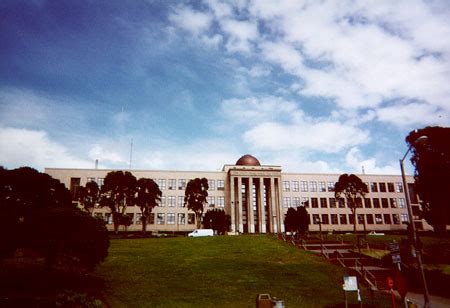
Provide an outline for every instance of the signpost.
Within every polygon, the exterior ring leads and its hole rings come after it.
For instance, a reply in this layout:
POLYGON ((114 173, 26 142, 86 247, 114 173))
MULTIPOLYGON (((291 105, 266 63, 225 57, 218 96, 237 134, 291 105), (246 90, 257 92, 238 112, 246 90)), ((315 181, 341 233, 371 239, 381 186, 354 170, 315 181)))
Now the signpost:
POLYGON ((360 304, 360 307, 362 307, 362 301, 360 291, 358 287, 357 281, 357 277, 355 276, 344 276, 344 282, 343 286, 345 301, 345 307, 348 308, 347 293, 348 292, 357 292, 357 297, 360 304))
POLYGON ((398 267, 399 271, 401 271, 401 260, 399 243, 398 242, 394 240, 393 242, 389 243, 389 247, 392 259, 393 264, 396 264, 398 267))

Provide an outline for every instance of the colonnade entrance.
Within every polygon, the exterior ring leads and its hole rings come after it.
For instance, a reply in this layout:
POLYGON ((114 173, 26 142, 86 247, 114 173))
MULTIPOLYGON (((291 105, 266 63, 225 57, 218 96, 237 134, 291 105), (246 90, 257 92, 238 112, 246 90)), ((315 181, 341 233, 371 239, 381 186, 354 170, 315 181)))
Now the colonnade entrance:
POLYGON ((281 191, 281 173, 279 172, 261 170, 258 171, 242 170, 229 170, 229 198, 231 222, 231 232, 236 233, 271 233, 284 232, 284 225, 282 219, 282 210, 280 201, 281 191))

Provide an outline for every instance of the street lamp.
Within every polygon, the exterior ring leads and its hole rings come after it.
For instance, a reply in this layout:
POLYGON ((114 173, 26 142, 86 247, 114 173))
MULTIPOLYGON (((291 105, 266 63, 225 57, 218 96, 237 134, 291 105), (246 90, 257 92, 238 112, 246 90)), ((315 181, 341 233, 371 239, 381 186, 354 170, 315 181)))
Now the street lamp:
POLYGON ((408 213, 409 218, 409 222, 413 236, 413 243, 416 254, 418 268, 420 272, 424 290, 424 307, 430 307, 430 298, 426 281, 423 267, 421 253, 418 247, 418 239, 413 217, 413 213, 407 184, 405 175, 403 162, 408 154, 412 148, 413 144, 422 144, 427 141, 428 137, 426 136, 420 136, 411 144, 402 159, 400 159, 400 165, 403 184, 408 213))

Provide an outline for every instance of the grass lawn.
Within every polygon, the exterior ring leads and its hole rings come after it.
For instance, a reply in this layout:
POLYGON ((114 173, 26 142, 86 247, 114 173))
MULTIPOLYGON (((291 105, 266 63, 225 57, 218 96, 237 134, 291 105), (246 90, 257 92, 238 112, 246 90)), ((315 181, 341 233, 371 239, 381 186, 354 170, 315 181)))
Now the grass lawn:
MULTIPOLYGON (((282 242, 271 236, 222 236, 209 238, 176 238, 112 240, 108 259, 96 271, 96 276, 104 281, 102 293, 112 307, 254 307, 257 293, 268 293, 285 301, 286 307, 322 307, 343 302, 342 282, 346 271, 338 266, 327 263, 321 258, 282 242)), ((382 294, 375 294, 375 302, 380 308, 389 305, 389 298, 382 294)), ((364 290, 363 301, 367 303, 371 302, 370 296, 364 290)), ((350 295, 351 300, 356 304, 356 295, 350 295)))

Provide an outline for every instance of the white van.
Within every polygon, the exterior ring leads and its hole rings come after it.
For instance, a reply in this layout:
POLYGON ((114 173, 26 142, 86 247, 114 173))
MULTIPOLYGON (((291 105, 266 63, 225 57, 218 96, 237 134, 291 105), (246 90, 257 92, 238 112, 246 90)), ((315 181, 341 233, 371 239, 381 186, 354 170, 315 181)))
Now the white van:
POLYGON ((198 237, 209 236, 213 236, 214 234, 214 233, 213 229, 197 229, 192 232, 188 234, 188 237, 198 237))

